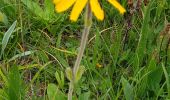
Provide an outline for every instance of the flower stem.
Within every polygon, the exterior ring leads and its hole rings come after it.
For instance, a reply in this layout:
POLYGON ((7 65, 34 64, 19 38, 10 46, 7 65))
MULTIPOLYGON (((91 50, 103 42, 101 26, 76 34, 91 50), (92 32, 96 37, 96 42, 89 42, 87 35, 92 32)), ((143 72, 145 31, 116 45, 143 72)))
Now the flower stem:
POLYGON ((88 2, 86 9, 84 24, 84 28, 81 40, 80 47, 76 61, 74 66, 73 69, 72 73, 73 75, 72 81, 70 82, 68 96, 68 100, 72 100, 72 95, 74 88, 75 84, 75 80, 77 72, 79 68, 83 55, 86 45, 87 41, 88 41, 88 37, 92 22, 92 15, 89 3, 88 2))

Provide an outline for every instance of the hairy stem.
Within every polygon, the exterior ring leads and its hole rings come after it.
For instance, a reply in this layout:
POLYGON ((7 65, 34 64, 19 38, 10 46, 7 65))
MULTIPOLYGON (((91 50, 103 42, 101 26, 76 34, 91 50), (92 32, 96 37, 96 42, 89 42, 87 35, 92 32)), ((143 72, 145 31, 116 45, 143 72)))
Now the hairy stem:
POLYGON ((80 47, 76 61, 74 66, 73 69, 72 73, 73 75, 72 81, 70 83, 69 87, 68 100, 72 100, 72 96, 74 88, 75 82, 75 78, 81 62, 84 52, 88 38, 89 32, 91 27, 92 21, 92 17, 91 10, 89 4, 87 4, 85 17, 84 24, 85 22, 84 27, 84 28, 81 40, 80 47))

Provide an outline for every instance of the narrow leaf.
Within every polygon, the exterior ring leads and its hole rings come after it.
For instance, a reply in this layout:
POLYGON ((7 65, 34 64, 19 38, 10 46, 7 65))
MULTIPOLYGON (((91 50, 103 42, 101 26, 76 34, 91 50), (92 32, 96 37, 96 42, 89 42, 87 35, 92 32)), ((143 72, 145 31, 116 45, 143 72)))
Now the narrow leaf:
POLYGON ((10 37, 14 30, 16 26, 17 21, 15 21, 7 31, 4 35, 2 42, 2 46, 0 58, 0 60, 2 56, 6 47, 10 37))
POLYGON ((75 83, 76 82, 78 82, 81 78, 85 70, 85 67, 84 66, 80 66, 76 75, 75 83))
POLYGON ((9 60, 8 62, 15 60, 18 58, 29 55, 35 52, 36 51, 25 51, 25 52, 18 54, 14 56, 10 59, 9 60))
POLYGON ((134 95, 133 97, 134 92, 133 94, 133 88, 127 80, 123 77, 122 76, 121 81, 122 81, 123 89, 126 100, 134 100, 134 95))
POLYGON ((66 97, 64 93, 61 92, 55 84, 48 84, 47 91, 48 96, 49 100, 66 100, 67 97, 66 97))
POLYGON ((69 81, 72 81, 72 71, 70 67, 67 67, 65 71, 67 78, 69 81))

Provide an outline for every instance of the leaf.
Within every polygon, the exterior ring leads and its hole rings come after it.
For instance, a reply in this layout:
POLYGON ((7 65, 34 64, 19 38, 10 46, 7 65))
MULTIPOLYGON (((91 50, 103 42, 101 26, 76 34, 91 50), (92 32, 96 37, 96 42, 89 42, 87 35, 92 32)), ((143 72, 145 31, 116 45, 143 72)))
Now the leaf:
POLYGON ((32 11, 35 15, 40 17, 43 18, 43 13, 44 13, 42 8, 37 4, 39 3, 36 3, 30 0, 21 0, 23 4, 24 3, 28 8, 28 9, 32 11))
POLYGON ((61 82, 63 88, 64 86, 64 74, 61 70, 61 82))
MULTIPOLYGON (((15 16, 16 13, 16 11, 17 10, 16 7, 18 7, 18 5, 13 5, 14 2, 16 2, 11 0, 0 0, 0 7, 1 8, 0 11, 2 11, 5 12, 3 13, 5 15, 9 17, 11 16, 12 19, 17 19, 18 16, 15 16), (5 14, 4 13, 5 13, 5 14)), ((6 26, 8 26, 8 22, 6 26)), ((8 20, 7 20, 8 21, 8 20)))
POLYGON ((48 84, 47 91, 47 93, 49 100, 66 100, 67 98, 64 93, 61 92, 56 85, 51 83, 52 84, 48 84))
MULTIPOLYGON (((5 86, 8 86, 8 83, 7 78, 4 74, 0 68, 0 75, 2 79, 2 81, 3 81, 5 86)), ((0 66, 1 68, 3 67, 1 66, 0 66)))
POLYGON ((64 75, 62 71, 61 72, 60 76, 57 70, 55 73, 55 76, 58 83, 61 88, 64 86, 64 75))
POLYGON ((78 100, 89 100, 90 96, 90 92, 86 92, 82 94, 78 97, 78 100))
POLYGON ((49 20, 53 17, 54 13, 54 3, 53 5, 52 0, 45 0, 45 8, 44 15, 45 13, 44 17, 46 17, 43 19, 49 20))
POLYGON ((16 20, 7 31, 4 35, 2 42, 2 46, 0 58, 0 60, 2 56, 6 47, 10 37, 14 30, 17 22, 16 20))
POLYGON ((146 46, 148 39, 151 39, 148 37, 149 36, 147 35, 152 33, 150 31, 152 30, 148 27, 150 27, 149 24, 151 18, 150 17, 150 13, 152 9, 151 8, 155 0, 151 0, 153 1, 149 2, 148 6, 147 6, 145 10, 144 8, 144 16, 141 30, 140 37, 136 51, 137 55, 138 55, 139 63, 142 64, 143 59, 145 55, 146 50, 146 46))
POLYGON ((162 71, 161 67, 157 67, 156 64, 156 63, 155 59, 152 59, 149 64, 148 68, 148 72, 150 72, 148 76, 147 83, 148 81, 147 85, 148 83, 148 88, 155 91, 156 92, 158 92, 159 88, 159 84, 160 84, 162 78, 163 70, 162 71))
POLYGON ((9 74, 9 78, 8 82, 9 80, 8 94, 8 95, 10 99, 8 100, 20 100, 22 98, 23 100, 25 93, 24 89, 25 89, 22 84, 21 75, 20 74, 17 66, 12 66, 12 67, 9 74))
POLYGON ((0 22, 2 22, 6 25, 8 25, 8 21, 7 17, 4 13, 0 12, 0 22))
POLYGON ((25 52, 18 54, 14 56, 10 59, 7 61, 9 62, 14 60, 20 57, 26 56, 31 54, 35 52, 36 51, 25 51, 25 52))
POLYGON ((168 94, 168 96, 166 97, 170 98, 170 83, 169 79, 168 75, 169 77, 167 70, 162 62, 162 68, 165 76, 167 88, 168 94))
POLYGON ((157 21, 160 17, 163 12, 164 8, 165 10, 165 5, 167 0, 158 0, 157 3, 158 3, 156 9, 156 16, 154 17, 154 21, 157 21))
POLYGON ((124 93, 126 100, 134 100, 134 94, 133 96, 134 92, 133 94, 133 88, 126 79, 122 76, 121 79, 122 84, 124 93))
POLYGON ((55 77, 59 85, 61 84, 61 80, 58 72, 56 70, 55 74, 55 77))
POLYGON ((9 100, 9 98, 6 92, 2 89, 0 89, 0 100, 9 100))
POLYGON ((56 57, 62 65, 62 66, 66 68, 68 66, 70 65, 65 61, 67 60, 63 59, 64 58, 59 55, 58 54, 57 52, 57 57, 56 57))
POLYGON ((85 67, 84 66, 80 66, 77 72, 75 82, 76 83, 80 80, 85 70, 85 67))
POLYGON ((4 21, 3 20, 3 15, 0 11, 0 22, 4 21))
POLYGON ((72 76, 72 69, 69 67, 67 67, 65 71, 67 79, 71 82, 73 77, 72 76))

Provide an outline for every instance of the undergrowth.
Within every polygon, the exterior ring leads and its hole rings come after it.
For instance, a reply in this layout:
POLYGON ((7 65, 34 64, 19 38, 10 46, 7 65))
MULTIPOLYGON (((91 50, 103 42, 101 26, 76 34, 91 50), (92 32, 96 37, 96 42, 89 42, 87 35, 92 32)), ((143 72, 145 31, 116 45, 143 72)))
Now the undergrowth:
MULTIPOLYGON (((88 41, 81 65, 85 67, 85 72, 76 86, 73 99, 78 100, 140 100, 166 100, 170 99, 170 17, 170 0, 147 0, 134 0, 130 2, 132 0, 121 0, 121 4, 128 10, 124 16, 120 15, 114 8, 103 0, 101 2, 106 14, 105 19, 103 22, 93 19, 93 23, 88 41)), ((79 48, 81 33, 83 26, 83 17, 81 16, 77 23, 70 22, 68 12, 64 12, 63 14, 59 14, 54 11, 54 6, 51 0, 0 0, 0 79, 0 100, 66 100, 67 98, 69 81, 66 77, 65 70, 68 67, 73 67, 79 48)))

